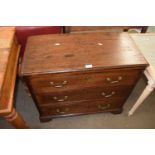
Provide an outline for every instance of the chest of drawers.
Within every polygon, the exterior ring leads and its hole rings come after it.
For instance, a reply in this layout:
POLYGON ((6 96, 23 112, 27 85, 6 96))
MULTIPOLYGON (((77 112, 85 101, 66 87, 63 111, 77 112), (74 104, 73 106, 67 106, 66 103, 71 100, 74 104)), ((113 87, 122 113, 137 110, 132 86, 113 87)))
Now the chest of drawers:
POLYGON ((21 67, 21 77, 28 88, 37 107, 40 114, 40 121, 47 121, 55 117, 76 115, 93 113, 104 112, 121 113, 124 104, 141 75, 142 72, 148 64, 136 47, 127 33, 82 33, 80 34, 63 34, 51 35, 33 36, 28 39, 25 53, 21 67))

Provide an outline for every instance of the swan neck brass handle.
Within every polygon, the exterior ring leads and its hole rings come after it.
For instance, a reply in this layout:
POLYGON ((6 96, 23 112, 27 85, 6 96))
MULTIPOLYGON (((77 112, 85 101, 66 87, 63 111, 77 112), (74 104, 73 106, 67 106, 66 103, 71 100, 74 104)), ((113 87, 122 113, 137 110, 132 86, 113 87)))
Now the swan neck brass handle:
POLYGON ((67 85, 68 82, 67 81, 63 81, 62 84, 58 85, 57 86, 54 82, 50 82, 51 85, 56 88, 61 88, 66 85, 67 85))
POLYGON ((112 84, 113 83, 117 83, 121 81, 122 80, 122 76, 120 76, 116 79, 118 80, 112 80, 111 78, 107 77, 106 80, 112 84))
POLYGON ((54 96, 53 99, 59 102, 62 102, 68 99, 68 96, 64 96, 64 98, 59 99, 58 97, 54 96))
POLYGON ((102 91, 101 95, 107 98, 112 97, 115 93, 115 91, 112 91, 110 95, 109 93, 108 95, 103 92, 102 91))
POLYGON ((56 112, 62 114, 64 114, 69 111, 69 108, 65 108, 64 111, 59 110, 61 109, 56 109, 56 112))
POLYGON ((104 105, 99 104, 98 107, 98 109, 103 110, 104 110, 110 107, 110 104, 107 104, 103 106, 104 105))

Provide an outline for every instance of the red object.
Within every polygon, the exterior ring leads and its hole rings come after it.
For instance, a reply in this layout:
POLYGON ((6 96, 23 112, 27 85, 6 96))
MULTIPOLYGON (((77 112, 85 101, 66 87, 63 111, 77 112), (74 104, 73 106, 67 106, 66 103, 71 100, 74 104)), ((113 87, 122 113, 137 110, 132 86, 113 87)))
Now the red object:
POLYGON ((26 42, 28 37, 34 35, 50 34, 54 34, 61 33, 61 28, 63 27, 59 26, 16 26, 16 34, 19 44, 21 44, 21 51, 20 56, 23 56, 25 48, 26 42))

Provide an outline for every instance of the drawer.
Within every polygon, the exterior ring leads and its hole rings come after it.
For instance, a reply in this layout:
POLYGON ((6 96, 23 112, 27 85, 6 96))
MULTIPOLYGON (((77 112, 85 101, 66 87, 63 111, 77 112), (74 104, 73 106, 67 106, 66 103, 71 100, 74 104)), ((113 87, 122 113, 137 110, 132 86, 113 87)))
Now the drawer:
POLYGON ((52 106, 54 105, 40 107, 40 110, 39 110, 42 117, 47 116, 62 116, 84 114, 88 113, 105 112, 111 111, 117 109, 121 107, 124 101, 124 99, 120 98, 122 99, 120 99, 113 101, 97 100, 91 101, 87 101, 75 103, 71 103, 69 102, 62 105, 60 103, 57 105, 52 106))
POLYGON ((98 72, 78 72, 66 73, 52 74, 40 75, 30 76, 28 79, 31 86, 33 90, 37 93, 47 93, 48 91, 51 92, 56 92, 68 90, 74 90, 83 88, 96 87, 101 86, 101 87, 105 86, 109 86, 132 85, 137 81, 141 72, 140 70, 136 69, 130 70, 132 69, 114 69, 112 70, 105 70, 98 72))
POLYGON ((37 100, 39 105, 51 104, 55 104, 55 105, 59 103, 63 104, 66 102, 79 102, 89 100, 94 100, 99 99, 107 101, 118 100, 116 99, 125 98, 123 97, 127 98, 132 88, 133 87, 124 87, 116 86, 114 87, 101 87, 86 89, 80 89, 72 91, 68 91, 53 93, 53 92, 45 94, 36 95, 37 100))

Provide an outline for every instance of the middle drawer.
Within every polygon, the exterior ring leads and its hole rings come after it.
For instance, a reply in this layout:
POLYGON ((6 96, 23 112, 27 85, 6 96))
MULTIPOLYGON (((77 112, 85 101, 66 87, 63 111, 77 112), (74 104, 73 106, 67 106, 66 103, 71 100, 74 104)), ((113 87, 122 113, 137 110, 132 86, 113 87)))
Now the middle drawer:
POLYGON ((62 104, 66 102, 79 102, 89 100, 94 100, 98 99, 105 100, 116 100, 122 98, 127 98, 132 88, 130 85, 128 88, 121 86, 117 86, 113 87, 101 87, 86 89, 87 88, 83 89, 82 88, 77 90, 71 91, 73 90, 68 91, 64 91, 56 92, 41 94, 36 94, 36 97, 38 101, 39 105, 51 104, 62 103, 62 104))

